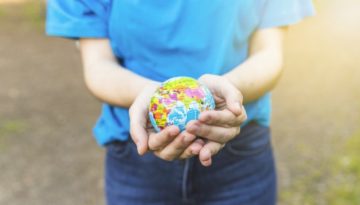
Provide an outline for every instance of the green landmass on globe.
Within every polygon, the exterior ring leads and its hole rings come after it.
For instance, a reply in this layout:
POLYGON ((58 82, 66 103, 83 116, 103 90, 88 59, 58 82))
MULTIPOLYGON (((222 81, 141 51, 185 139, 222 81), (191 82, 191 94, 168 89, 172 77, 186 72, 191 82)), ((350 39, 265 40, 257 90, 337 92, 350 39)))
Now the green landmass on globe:
POLYGON ((151 123, 156 131, 159 131, 170 125, 175 125, 179 127, 181 131, 184 130, 187 123, 192 120, 197 120, 201 112, 208 110, 213 110, 215 107, 214 99, 211 93, 207 87, 201 84, 195 79, 188 77, 175 77, 163 82, 155 92, 151 99, 149 109, 149 118, 151 123))

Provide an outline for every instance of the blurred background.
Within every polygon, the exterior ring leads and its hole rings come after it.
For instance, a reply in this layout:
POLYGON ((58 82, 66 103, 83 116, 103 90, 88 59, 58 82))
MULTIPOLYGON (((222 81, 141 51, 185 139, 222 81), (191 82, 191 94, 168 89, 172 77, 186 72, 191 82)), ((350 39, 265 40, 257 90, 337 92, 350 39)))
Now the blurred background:
MULTIPOLYGON (((100 104, 88 92, 83 81, 79 54, 71 40, 49 38, 44 35, 45 0, 0 0, 0 205, 32 204, 43 205, 104 204, 103 191, 103 160, 104 150, 98 147, 92 137, 91 129, 100 111, 100 104)), ((272 129, 279 179, 279 205, 353 205, 360 204, 360 0, 315 0, 317 15, 291 27, 286 35, 285 58, 285 71, 281 80, 273 94, 273 118, 272 129)))

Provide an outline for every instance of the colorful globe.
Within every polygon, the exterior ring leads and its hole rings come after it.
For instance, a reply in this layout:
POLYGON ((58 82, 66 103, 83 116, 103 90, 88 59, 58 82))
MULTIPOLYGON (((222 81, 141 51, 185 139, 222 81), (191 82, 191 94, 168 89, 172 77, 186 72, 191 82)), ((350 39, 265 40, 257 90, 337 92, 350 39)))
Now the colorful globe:
POLYGON ((201 84, 194 79, 189 77, 175 77, 163 82, 153 95, 150 102, 149 111, 149 119, 154 128, 158 132, 168 126, 173 125, 178 126, 181 131, 184 130, 187 123, 192 120, 197 120, 201 112, 208 110, 213 110, 215 107, 214 99, 211 93, 207 87, 201 84))

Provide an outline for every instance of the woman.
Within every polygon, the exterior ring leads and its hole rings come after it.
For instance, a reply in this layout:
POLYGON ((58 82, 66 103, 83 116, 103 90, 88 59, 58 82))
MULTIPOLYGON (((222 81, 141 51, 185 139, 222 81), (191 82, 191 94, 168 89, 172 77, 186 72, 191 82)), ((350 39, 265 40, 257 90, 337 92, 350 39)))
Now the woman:
POLYGON ((149 1, 127 0, 49 0, 48 5, 47 28, 48 35, 79 39, 84 71, 85 82, 92 93, 104 103, 100 117, 94 129, 94 134, 98 144, 107 147, 106 164, 106 197, 108 205, 123 204, 242 204, 249 205, 253 204, 270 205, 276 203, 276 177, 269 132, 271 106, 269 93, 279 78, 282 68, 282 39, 285 26, 298 22, 303 18, 314 13, 310 0, 265 0, 193 1, 189 0, 167 1, 163 0, 149 1), (174 76, 191 76, 208 86, 216 100, 216 110, 202 113, 199 119, 188 124, 182 133, 176 126, 169 127, 158 133, 154 133, 147 129, 147 107, 151 95, 159 83, 174 76))

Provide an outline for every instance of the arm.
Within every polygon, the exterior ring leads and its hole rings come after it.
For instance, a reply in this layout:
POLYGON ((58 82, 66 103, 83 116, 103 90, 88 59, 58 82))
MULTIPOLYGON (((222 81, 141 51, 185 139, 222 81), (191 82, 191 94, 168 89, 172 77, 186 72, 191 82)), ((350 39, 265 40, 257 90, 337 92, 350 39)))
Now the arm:
POLYGON ((129 107, 144 87, 150 87, 157 84, 156 82, 149 80, 121 67, 113 54, 108 39, 80 39, 80 48, 83 65, 85 82, 88 88, 93 95, 102 101, 115 105, 125 107, 129 107))
MULTIPOLYGON (((150 147, 158 157, 168 160, 171 160, 182 154, 189 145, 194 149, 200 151, 202 141, 197 141, 193 143, 195 136, 185 132, 179 133, 177 126, 171 126, 156 134, 152 129, 147 129, 147 121, 148 103, 150 98, 157 87, 158 83, 149 79, 144 78, 120 66, 112 52, 108 39, 80 39, 80 48, 83 64, 85 83, 92 94, 102 101, 118 106, 126 107, 130 107, 129 111, 130 117, 130 128, 131 136, 137 145, 139 154, 144 154, 150 147)), ((187 152, 191 151, 189 148, 187 152)), ((188 156, 192 155, 191 152, 188 156)))
POLYGON ((189 123, 186 130, 190 133, 197 136, 201 136, 209 140, 203 147, 200 152, 199 157, 203 164, 207 166, 211 165, 211 157, 217 153, 225 144, 236 136, 240 131, 239 127, 246 118, 245 110, 236 113, 236 100, 241 105, 242 101, 246 103, 257 99, 273 88, 281 75, 282 67, 282 45, 283 29, 279 28, 273 28, 271 29, 266 29, 255 32, 250 42, 249 57, 245 62, 223 76, 207 75, 202 76, 199 80, 209 87, 217 100, 217 106, 220 105, 220 109, 216 111, 211 111, 205 112, 200 115, 199 121, 194 121, 189 123), (235 93, 240 91, 240 94, 235 93), (215 85, 213 82, 217 82, 215 85))
POLYGON ((236 86, 241 92, 244 98, 244 104, 257 99, 273 88, 280 77, 281 76, 283 59, 283 52, 282 45, 284 29, 282 28, 271 28, 269 29, 262 29, 255 32, 251 39, 249 47, 249 57, 245 62, 226 74, 224 76, 236 86))

